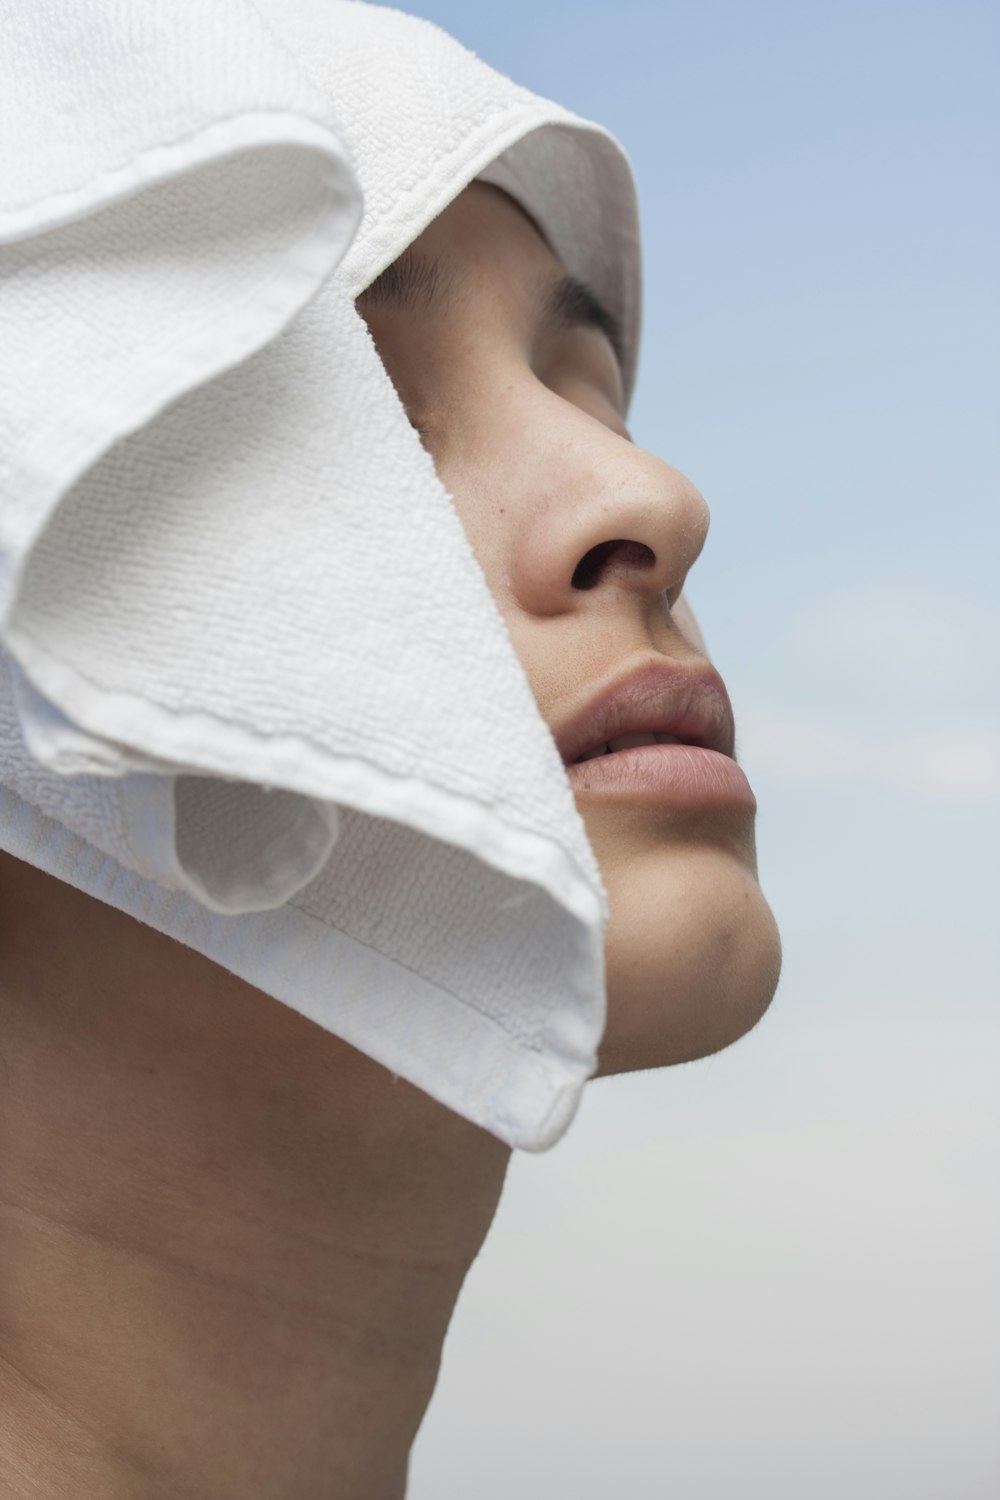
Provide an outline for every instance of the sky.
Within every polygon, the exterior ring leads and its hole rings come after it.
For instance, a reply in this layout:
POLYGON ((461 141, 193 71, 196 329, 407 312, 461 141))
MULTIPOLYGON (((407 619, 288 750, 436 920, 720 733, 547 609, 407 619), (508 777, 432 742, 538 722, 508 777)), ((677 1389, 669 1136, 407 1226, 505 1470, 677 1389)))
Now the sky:
POLYGON ((687 590, 736 707, 741 758, 758 795, 761 880, 784 933, 784 975, 769 1013, 750 1037, 704 1063, 594 1083, 568 1136, 548 1154, 515 1157, 493 1231, 467 1283, 446 1345, 441 1380, 413 1454, 409 1500, 731 1500, 995 1500, 1000 1493, 1000 980, 1000 596, 995 585, 1000 527, 1000 232, 997 7, 973 3, 736 3, 723 0, 509 0, 504 6, 423 0, 409 8, 437 22, 498 69, 611 129, 631 157, 640 191, 646 275, 644 343, 631 425, 635 439, 690 475, 711 504, 713 530, 687 590))

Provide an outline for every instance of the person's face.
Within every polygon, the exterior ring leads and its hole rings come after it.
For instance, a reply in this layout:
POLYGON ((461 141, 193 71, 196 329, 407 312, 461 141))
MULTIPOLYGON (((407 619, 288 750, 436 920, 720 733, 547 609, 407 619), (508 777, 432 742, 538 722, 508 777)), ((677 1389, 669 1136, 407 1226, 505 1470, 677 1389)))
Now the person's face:
POLYGON ((543 716, 559 743, 598 693, 652 667, 653 677, 640 679, 639 713, 656 701, 678 739, 712 739, 722 753, 675 744, 618 748, 596 761, 567 764, 567 773, 602 873, 609 901, 606 959, 609 1012, 598 1071, 608 1073, 680 1062, 714 1051, 742 1035, 763 1014, 776 986, 780 959, 776 928, 756 880, 754 800, 731 757, 732 746, 701 638, 680 592, 707 536, 708 512, 702 496, 678 470, 632 445, 624 423, 622 384, 612 339, 580 292, 552 296, 566 272, 526 214, 503 192, 478 182, 465 190, 358 301, 390 378, 451 496, 506 624, 543 716))

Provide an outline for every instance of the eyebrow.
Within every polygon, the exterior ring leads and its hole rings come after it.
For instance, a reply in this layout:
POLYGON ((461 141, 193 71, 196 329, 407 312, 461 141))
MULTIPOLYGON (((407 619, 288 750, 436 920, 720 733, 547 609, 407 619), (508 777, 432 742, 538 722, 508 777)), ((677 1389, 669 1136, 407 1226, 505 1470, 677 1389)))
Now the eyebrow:
MULTIPOLYGON (((372 306, 391 306, 401 310, 432 306, 447 299, 455 278, 443 278, 437 261, 410 247, 404 250, 359 296, 358 300, 372 306)), ((620 364, 624 363, 622 330, 619 321, 604 305, 590 286, 580 279, 569 274, 557 274, 544 287, 541 309, 541 321, 552 328, 567 332, 582 327, 596 329, 607 337, 620 364)))
POLYGON ((374 306, 389 305, 403 310, 418 306, 428 306, 440 299, 444 289, 438 263, 417 251, 411 246, 404 250, 397 259, 388 265, 372 283, 359 294, 358 300, 374 306))

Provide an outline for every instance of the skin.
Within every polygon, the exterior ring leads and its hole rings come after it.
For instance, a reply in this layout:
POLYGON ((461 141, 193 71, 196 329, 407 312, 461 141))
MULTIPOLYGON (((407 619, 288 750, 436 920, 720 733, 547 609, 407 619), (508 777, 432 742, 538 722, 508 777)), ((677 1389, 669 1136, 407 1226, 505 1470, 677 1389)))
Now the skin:
MULTIPOLYGON (((623 394, 618 362, 608 335, 595 326, 549 327, 542 315, 546 291, 565 271, 530 219, 505 193, 475 182, 417 240, 413 248, 436 268, 437 294, 398 302, 371 294, 358 302, 396 389, 451 495, 546 721, 555 730, 604 682, 653 660, 703 664, 704 644, 680 591, 706 540, 709 518, 704 498, 680 472, 631 443, 623 418, 623 394), (602 564, 586 590, 572 584, 578 564, 603 545, 602 564)), ((601 869, 611 911, 605 950, 610 1015, 600 1053, 602 1074, 659 1066, 697 1058, 727 1045, 755 1024, 774 995, 780 954, 774 922, 757 882, 753 813, 729 808, 681 812, 580 790, 576 800, 601 869)))
MULTIPOLYGON (((300 1016, 183 945, 22 862, 0 852, 0 1493, 13 1500, 331 1500, 400 1500, 410 1447, 435 1383, 443 1337, 466 1272, 490 1227, 509 1157, 506 1147, 300 1016)), ((593 685, 658 655, 691 661, 704 647, 679 594, 705 539, 707 510, 683 476, 630 444, 622 422, 618 368, 606 335, 593 328, 554 329, 539 318, 538 288, 561 268, 529 219, 499 190, 473 184, 416 242, 438 264, 446 301, 405 311, 369 297, 359 304, 401 397, 451 492, 546 720, 555 728, 593 685), (573 588, 576 565, 594 546, 612 541, 591 590, 573 588)), ((601 1072, 656 1066, 713 1051, 749 1029, 767 1005, 778 977, 778 938, 756 881, 751 815, 613 806, 581 790, 577 799, 600 864, 612 909, 606 950, 610 1015, 601 1072)))

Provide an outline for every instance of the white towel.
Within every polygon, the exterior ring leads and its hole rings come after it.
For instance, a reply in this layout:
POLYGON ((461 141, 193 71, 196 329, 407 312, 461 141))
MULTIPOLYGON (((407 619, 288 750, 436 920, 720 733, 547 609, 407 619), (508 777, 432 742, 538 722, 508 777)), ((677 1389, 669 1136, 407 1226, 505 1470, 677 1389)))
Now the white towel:
POLYGON ((560 758, 456 514, 398 401, 352 300, 475 176, 498 183, 531 211, 570 270, 590 282, 624 324, 630 381, 639 329, 635 199, 627 161, 610 136, 496 74, 429 23, 352 0, 75 0, 6 0, 0 48, 0 841, 3 848, 189 945, 325 1027, 513 1146, 543 1150, 566 1129, 592 1068, 604 1021, 604 888, 560 758))

